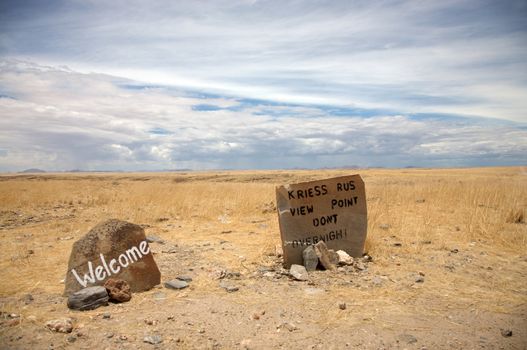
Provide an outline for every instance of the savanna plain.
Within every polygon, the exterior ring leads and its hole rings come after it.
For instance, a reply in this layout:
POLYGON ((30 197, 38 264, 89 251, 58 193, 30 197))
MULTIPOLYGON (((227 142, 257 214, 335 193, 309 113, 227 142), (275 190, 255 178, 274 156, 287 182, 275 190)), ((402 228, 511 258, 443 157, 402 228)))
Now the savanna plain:
POLYGON ((0 348, 9 349, 346 349, 527 349, 527 167, 440 169, 402 169, 180 172, 164 173, 84 173, 0 174, 0 348), (310 272, 308 281, 294 281, 282 267, 281 242, 275 203, 275 189, 277 185, 348 175, 359 173, 365 181, 368 213, 368 233, 365 251, 370 258, 357 258, 360 268, 310 272), (131 301, 82 312, 69 310, 63 296, 64 280, 72 244, 100 222, 112 218, 124 220, 143 226, 147 235, 159 236, 165 243, 150 243, 163 282, 184 274, 193 277, 189 287, 181 290, 165 289, 162 284, 148 291, 134 294, 131 301), (46 321, 64 317, 72 317, 74 327, 71 333, 56 333, 45 328, 46 321), (225 280, 237 287, 238 291, 228 292, 220 286, 225 280), (149 336, 159 336, 155 345, 143 342, 149 336))

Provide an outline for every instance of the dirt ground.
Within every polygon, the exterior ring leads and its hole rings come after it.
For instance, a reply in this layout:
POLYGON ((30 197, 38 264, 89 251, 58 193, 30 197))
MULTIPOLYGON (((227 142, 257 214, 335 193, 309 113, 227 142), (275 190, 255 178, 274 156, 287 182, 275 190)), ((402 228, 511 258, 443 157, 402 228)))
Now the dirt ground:
POLYGON ((344 349, 527 349, 527 226, 524 219, 527 202, 527 172, 522 168, 489 168, 485 169, 326 170, 314 171, 236 172, 151 174, 50 174, 26 175, 4 174, 0 178, 0 349, 13 349, 344 349), (371 258, 358 258, 361 268, 347 267, 334 271, 312 271, 308 281, 294 281, 282 266, 277 215, 273 209, 274 185, 360 172, 366 184, 369 226, 366 250, 371 258), (147 235, 159 235, 165 242, 150 245, 162 275, 162 282, 184 275, 192 277, 189 288, 180 290, 166 289, 162 284, 146 292, 134 294, 131 301, 82 312, 69 310, 63 295, 63 280, 72 243, 98 223, 109 218, 128 220, 143 226, 147 235), (71 317, 74 327, 72 333, 56 333, 45 328, 46 320, 71 317), (160 336, 156 345, 145 342, 145 337, 160 336), (226 291, 225 285, 239 288, 233 292, 226 291))

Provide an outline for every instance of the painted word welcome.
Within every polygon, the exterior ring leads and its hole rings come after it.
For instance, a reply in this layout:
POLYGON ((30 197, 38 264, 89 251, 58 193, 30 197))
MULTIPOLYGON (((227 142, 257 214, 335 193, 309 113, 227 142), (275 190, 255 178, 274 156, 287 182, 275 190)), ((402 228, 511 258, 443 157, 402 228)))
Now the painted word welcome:
POLYGON ((96 266, 94 270, 91 260, 88 263, 88 272, 82 279, 74 268, 70 270, 81 286, 86 287, 89 283, 93 284, 97 281, 102 281, 113 274, 118 274, 122 268, 125 268, 141 259, 145 255, 149 254, 150 250, 146 240, 144 240, 139 243, 138 247, 134 246, 127 250, 116 258, 112 259, 108 262, 106 260, 103 254, 100 254, 100 265, 96 266))

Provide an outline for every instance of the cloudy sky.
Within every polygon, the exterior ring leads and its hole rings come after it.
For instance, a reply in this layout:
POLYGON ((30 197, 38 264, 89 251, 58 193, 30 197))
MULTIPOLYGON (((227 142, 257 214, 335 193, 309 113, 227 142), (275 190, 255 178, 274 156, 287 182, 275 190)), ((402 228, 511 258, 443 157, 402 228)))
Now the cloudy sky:
POLYGON ((260 1, 256 0, 196 1, 38 1, 0 1, 0 171, 16 171, 34 167, 50 170, 156 170, 163 169, 274 168, 359 166, 364 167, 527 165, 527 1, 260 1))

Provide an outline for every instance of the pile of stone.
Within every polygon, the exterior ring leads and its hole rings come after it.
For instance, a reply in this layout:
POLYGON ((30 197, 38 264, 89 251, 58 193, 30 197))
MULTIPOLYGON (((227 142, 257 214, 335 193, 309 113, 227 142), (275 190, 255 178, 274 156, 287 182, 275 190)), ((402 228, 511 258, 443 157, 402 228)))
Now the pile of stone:
MULTIPOLYGON (((360 271, 365 269, 363 262, 353 258, 343 250, 334 251, 334 250, 328 248, 324 241, 321 241, 316 244, 308 246, 303 252, 303 265, 294 264, 290 266, 289 274, 294 280, 305 281, 309 278, 308 272, 314 271, 318 269, 321 269, 333 271, 342 269, 346 266, 351 266, 356 270, 360 271)), ((370 256, 365 256, 366 260, 371 260, 370 256)))
POLYGON ((82 311, 95 309, 101 306, 106 306, 110 302, 119 303, 131 300, 132 294, 129 284, 125 280, 117 279, 108 279, 103 286, 93 286, 82 289, 72 294, 68 298, 67 304, 70 309, 82 311))

